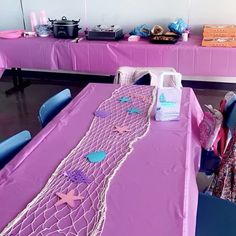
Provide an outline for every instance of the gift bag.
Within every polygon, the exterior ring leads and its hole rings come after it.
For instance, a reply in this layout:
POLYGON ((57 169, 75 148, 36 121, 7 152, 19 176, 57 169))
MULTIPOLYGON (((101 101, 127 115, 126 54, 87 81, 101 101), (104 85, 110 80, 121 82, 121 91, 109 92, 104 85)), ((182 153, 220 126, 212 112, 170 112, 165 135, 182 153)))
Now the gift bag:
POLYGON ((156 108, 155 119, 158 121, 164 121, 179 120, 180 118, 181 99, 182 95, 182 91, 181 86, 182 88, 181 80, 182 82, 182 76, 180 73, 174 72, 162 72, 157 82, 157 99, 156 108), (168 82, 167 80, 166 82, 167 76, 172 76, 168 78, 168 82), (164 87, 164 84, 167 84, 168 87, 164 87))

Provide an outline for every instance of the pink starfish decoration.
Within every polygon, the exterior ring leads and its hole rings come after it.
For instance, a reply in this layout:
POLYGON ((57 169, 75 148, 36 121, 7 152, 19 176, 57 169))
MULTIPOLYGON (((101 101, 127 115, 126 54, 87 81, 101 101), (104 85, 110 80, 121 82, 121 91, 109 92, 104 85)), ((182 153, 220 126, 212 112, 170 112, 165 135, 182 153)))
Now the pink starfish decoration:
POLYGON ((118 132, 119 134, 123 134, 125 132, 129 132, 130 131, 127 126, 117 126, 117 125, 113 128, 115 128, 114 132, 118 132))
POLYGON ((144 96, 142 98, 143 103, 144 102, 151 103, 152 99, 150 97, 144 96))
POLYGON ((56 193, 57 196, 61 198, 55 205, 56 206, 58 206, 65 203, 69 205, 69 206, 73 208, 75 206, 74 201, 77 200, 82 200, 85 198, 79 195, 75 196, 74 193, 75 195, 75 190, 72 190, 67 193, 68 194, 60 193, 61 192, 56 193))
POLYGON ((151 103, 152 99, 151 97, 139 94, 134 94, 133 97, 140 99, 144 102, 151 103))

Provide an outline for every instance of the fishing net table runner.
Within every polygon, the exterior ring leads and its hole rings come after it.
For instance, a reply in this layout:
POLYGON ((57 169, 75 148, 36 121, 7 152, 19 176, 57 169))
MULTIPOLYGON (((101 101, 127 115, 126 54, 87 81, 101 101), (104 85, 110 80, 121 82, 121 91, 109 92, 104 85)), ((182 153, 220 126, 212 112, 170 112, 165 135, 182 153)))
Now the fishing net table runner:
POLYGON ((52 175, 43 189, 38 194, 14 220, 4 229, 0 235, 18 235, 22 236, 37 235, 49 235, 54 236, 63 235, 70 236, 75 235, 84 236, 91 235, 93 236, 101 234, 106 214, 106 196, 110 182, 131 152, 133 143, 145 136, 149 129, 150 123, 150 115, 155 99, 155 88, 148 86, 122 86, 113 92, 112 96, 100 105, 95 112, 95 116, 88 131, 84 137, 72 151, 65 157, 52 175), (68 194, 69 192, 81 197, 81 200, 74 201, 75 206, 71 207, 67 204, 57 204, 61 200, 58 194, 68 194), (89 158, 95 155, 95 159, 101 159, 97 162, 89 158))

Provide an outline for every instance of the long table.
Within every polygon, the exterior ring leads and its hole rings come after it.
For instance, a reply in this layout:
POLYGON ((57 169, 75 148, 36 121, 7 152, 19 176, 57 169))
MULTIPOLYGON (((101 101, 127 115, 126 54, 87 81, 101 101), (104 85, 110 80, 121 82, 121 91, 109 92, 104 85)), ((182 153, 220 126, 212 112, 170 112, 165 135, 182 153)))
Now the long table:
MULTIPOLYGON (((154 109, 152 110, 150 128, 145 137, 135 143, 132 151, 112 180, 106 197, 107 209, 104 226, 101 236, 128 236, 132 235, 141 236, 145 235, 152 236, 160 235, 165 236, 194 236, 198 195, 196 180, 196 173, 198 169, 200 154, 200 145, 198 139, 198 125, 202 115, 202 111, 191 88, 183 88, 180 121, 158 122, 154 120, 154 109)), ((104 84, 90 84, 63 110, 7 165, 0 172, 0 232, 18 213, 22 211, 33 198, 39 193, 59 164, 81 140, 88 130, 94 117, 94 112, 104 100, 110 98, 114 90, 118 88, 118 85, 104 84)))
POLYGON ((142 40, 138 42, 128 42, 127 38, 117 42, 107 41, 89 41, 83 38, 79 43, 74 43, 69 40, 56 39, 51 37, 47 38, 24 38, 8 40, 4 39, 0 39, 0 69, 13 68, 41 69, 46 70, 60 70, 73 71, 97 74, 114 75, 119 66, 140 66, 145 67, 149 66, 156 67, 173 67, 179 72, 186 76, 236 76, 236 68, 235 64, 236 58, 236 48, 214 48, 201 46, 201 37, 197 36, 191 36, 188 42, 179 42, 173 45, 164 45, 152 44, 147 40, 142 40))

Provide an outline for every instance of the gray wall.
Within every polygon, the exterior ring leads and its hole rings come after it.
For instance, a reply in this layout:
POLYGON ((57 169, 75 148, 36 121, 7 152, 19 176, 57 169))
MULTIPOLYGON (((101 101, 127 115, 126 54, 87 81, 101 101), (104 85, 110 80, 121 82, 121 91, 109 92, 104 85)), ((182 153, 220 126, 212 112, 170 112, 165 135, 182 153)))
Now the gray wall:
MULTIPOLYGON (((30 30, 29 17, 30 11, 35 11, 37 14, 41 9, 45 9, 48 17, 60 19, 64 15, 71 19, 81 18, 81 26, 93 26, 97 24, 120 24, 125 30, 129 30, 138 24, 145 23, 152 25, 156 24, 160 24, 164 26, 178 17, 181 17, 191 25, 194 30, 199 32, 203 24, 211 23, 226 24, 236 24, 236 18, 235 14, 236 4, 236 0, 222 0, 220 1, 212 0, 144 0, 64 0, 23 0, 25 13, 25 17, 27 24, 27 29, 30 30)), ((0 0, 1 4, 0 25, 0 30, 22 28, 22 21, 19 0, 0 0)))
POLYGON ((10 0, 6 1, 4 0, 0 0, 0 13, 1 11, 0 18, 0 30, 15 29, 22 29, 23 27, 21 10, 20 5, 20 1, 16 0, 10 0))

